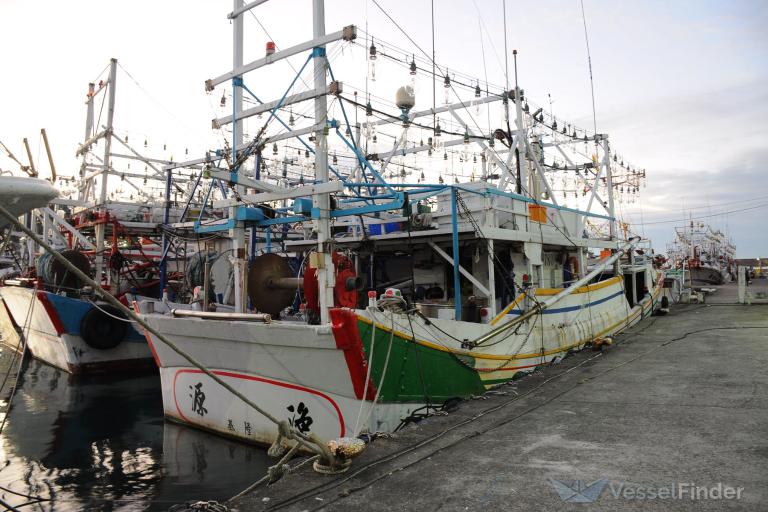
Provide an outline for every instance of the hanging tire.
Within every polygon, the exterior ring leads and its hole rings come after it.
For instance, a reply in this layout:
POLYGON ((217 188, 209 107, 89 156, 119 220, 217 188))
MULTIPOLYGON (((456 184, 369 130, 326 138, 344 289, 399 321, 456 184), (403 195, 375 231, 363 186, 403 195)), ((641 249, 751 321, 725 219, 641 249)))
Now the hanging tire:
POLYGON ((87 311, 81 321, 80 328, 81 336, 86 343, 93 348, 103 350, 114 348, 125 338, 128 327, 127 322, 113 317, 126 318, 124 314, 117 308, 109 304, 98 304, 98 308, 94 307, 87 311))

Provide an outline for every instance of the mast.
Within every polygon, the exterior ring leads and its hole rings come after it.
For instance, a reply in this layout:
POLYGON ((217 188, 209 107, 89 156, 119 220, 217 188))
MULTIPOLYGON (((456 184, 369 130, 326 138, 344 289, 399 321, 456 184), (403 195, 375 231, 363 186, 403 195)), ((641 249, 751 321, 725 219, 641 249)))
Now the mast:
POLYGON ((611 240, 616 240, 616 234, 615 211, 614 201, 614 197, 612 181, 612 173, 611 166, 610 149, 608 141, 608 136, 604 134, 600 135, 595 134, 595 137, 598 137, 602 143, 604 154, 604 163, 606 175, 606 181, 608 200, 608 213, 611 218, 609 221, 609 234, 611 240))
MULTIPOLYGON (((110 72, 108 80, 109 94, 108 99, 107 124, 104 133, 105 144, 101 175, 101 185, 99 197, 96 204, 101 206, 105 204, 107 195, 107 185, 110 165, 111 163, 111 147, 115 104, 117 59, 113 58, 110 61, 110 72)), ((96 281, 100 283, 102 274, 105 227, 104 222, 95 224, 96 246, 95 269, 96 281)), ((91 95, 89 109, 89 115, 92 115, 92 110, 93 98, 91 95)), ((88 117, 91 121, 93 117, 88 117)))
MULTIPOLYGON (((246 276, 245 257, 245 229, 241 223, 237 223, 230 231, 230 235, 234 257, 233 268, 233 278, 235 289, 235 313, 243 313, 245 309, 245 280, 246 276)), ((232 76, 233 112, 232 135, 233 139, 232 148, 232 172, 240 172, 234 166, 237 161, 237 150, 244 143, 242 113, 243 100, 242 91, 242 75, 232 76)), ((244 21, 242 16, 238 15, 233 18, 233 70, 241 69, 243 65, 243 51, 244 21)), ((234 0, 233 12, 243 11, 244 0, 234 0)), ((235 218, 237 206, 231 206, 229 214, 230 218, 235 218)), ((239 185, 235 185, 238 193, 243 194, 245 189, 239 185)))
MULTIPOLYGON (((86 103, 87 109, 83 147, 84 149, 92 134, 94 117, 94 103, 93 99, 95 94, 95 84, 91 82, 88 85, 88 90, 86 103)), ((78 196, 81 201, 87 200, 89 192, 89 186, 87 182, 79 188, 78 196)), ((85 175, 87 163, 87 151, 82 151, 82 159, 79 176, 82 180, 85 175)))
MULTIPOLYGON (((324 324, 329 322, 329 315, 328 308, 333 305, 333 265, 327 242, 330 235, 330 198, 328 193, 313 195, 313 206, 319 210, 317 241, 317 275, 319 290, 320 324, 324 324)), ((328 183, 327 144, 325 129, 321 127, 316 131, 315 180, 320 183, 328 183)), ((314 86, 316 91, 323 91, 326 87, 326 75, 328 67, 324 44, 313 49, 314 62, 314 86)), ((325 36, 324 0, 313 0, 313 38, 317 40, 325 36)), ((320 124, 324 125, 327 117, 327 102, 325 94, 319 94, 314 101, 316 126, 320 124)))
POLYGON ((112 58, 110 62, 110 73, 108 81, 109 87, 108 107, 107 116, 107 123, 105 135, 105 142, 104 157, 102 166, 101 187, 98 204, 102 205, 106 202, 108 174, 110 166, 111 144, 115 104, 117 59, 112 58))
POLYGON ((515 150, 517 171, 515 193, 522 194, 523 183, 527 183, 528 178, 526 142, 525 137, 525 130, 523 122, 523 113, 522 108, 521 93, 518 82, 517 63, 517 50, 513 50, 515 85, 515 98, 516 122, 517 132, 515 137, 517 145, 515 150))

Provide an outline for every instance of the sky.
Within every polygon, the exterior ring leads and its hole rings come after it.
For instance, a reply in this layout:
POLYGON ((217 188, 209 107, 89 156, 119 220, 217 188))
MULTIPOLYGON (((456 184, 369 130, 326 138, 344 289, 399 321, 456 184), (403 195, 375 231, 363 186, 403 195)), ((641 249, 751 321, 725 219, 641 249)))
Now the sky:
MULTIPOLYGON (((765 228, 768 209, 768 31, 768 1, 620 1, 584 0, 591 54, 598 132, 609 134, 613 149, 635 166, 647 169, 647 187, 641 190, 641 200, 620 208, 634 230, 652 238, 656 249, 663 251, 680 220, 691 215, 729 232, 736 244, 738 257, 768 256, 768 236, 765 228)), ((232 9, 231 1, 180 0, 115 2, 1 0, 0 5, 0 48, 4 48, 0 92, 0 140, 25 162, 22 138, 29 137, 33 156, 44 177, 49 170, 38 132, 46 127, 59 174, 73 174, 79 165, 74 152, 83 138, 87 82, 97 80, 111 57, 119 58, 120 69, 115 123, 133 143, 179 159, 218 144, 209 122, 220 114, 218 90, 209 96, 204 90, 204 80, 225 72, 231 67, 231 25, 226 16, 232 9)), ((585 127, 592 127, 589 74, 579 0, 507 0, 507 49, 517 49, 520 85, 534 102, 551 107, 557 117, 585 127)), ((504 84, 503 0, 440 0, 435 2, 435 44, 438 62, 495 84, 504 84)), ((262 56, 266 37, 256 17, 282 49, 307 39, 311 31, 311 0, 271 0, 246 17, 246 62, 262 56)), ((351 23, 402 48, 413 47, 370 0, 326 0, 326 28, 329 33, 351 23)), ((430 0, 388 0, 380 3, 421 48, 431 50, 430 0)), ((277 63, 251 85, 269 98, 279 96, 277 85, 291 70, 277 63)), ((1 155, 0 168, 15 171, 18 166, 1 155)), ((431 91, 417 90, 417 98, 431 95, 431 91)))

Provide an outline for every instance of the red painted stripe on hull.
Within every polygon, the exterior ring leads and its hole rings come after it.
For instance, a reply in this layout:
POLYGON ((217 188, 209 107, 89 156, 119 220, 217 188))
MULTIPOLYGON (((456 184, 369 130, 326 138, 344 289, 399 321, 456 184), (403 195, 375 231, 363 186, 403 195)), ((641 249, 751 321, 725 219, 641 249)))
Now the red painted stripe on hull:
POLYGON ((66 332, 65 328, 55 308, 47 297, 47 293, 43 291, 37 291, 36 295, 43 306, 51 321, 57 335, 60 335, 66 332))
POLYGON ((364 393, 365 383, 368 367, 368 363, 363 348, 358 328, 357 317, 353 310, 338 308, 330 310, 331 325, 337 348, 343 351, 345 359, 353 386, 356 398, 361 399, 365 396, 367 401, 372 401, 376 394, 376 388, 371 378, 368 383, 367 393, 364 393))

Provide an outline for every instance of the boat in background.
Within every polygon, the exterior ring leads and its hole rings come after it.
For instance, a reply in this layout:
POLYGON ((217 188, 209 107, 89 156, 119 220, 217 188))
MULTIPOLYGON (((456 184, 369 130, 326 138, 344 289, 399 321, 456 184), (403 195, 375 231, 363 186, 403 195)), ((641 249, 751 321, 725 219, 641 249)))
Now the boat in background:
POLYGON ((689 281, 693 286, 710 285, 718 285, 735 280, 736 267, 734 261, 736 248, 731 239, 725 233, 702 222, 691 220, 686 226, 675 228, 676 236, 672 243, 668 244, 667 253, 670 267, 674 269, 683 269, 689 272, 689 281))
MULTIPOLYGON (((43 179, 31 177, 21 177, 9 175, 0 175, 0 202, 12 215, 19 216, 35 209, 46 205, 59 195, 58 190, 49 182, 43 179)), ((4 219, 0 219, 0 228, 3 228, 7 224, 4 219)))
MULTIPOLYGON (((171 161, 146 157, 130 146, 127 139, 116 135, 114 120, 118 63, 113 58, 108 67, 108 79, 88 85, 85 137, 76 154, 83 159, 78 178, 59 177, 60 181, 74 184, 78 197, 54 199, 50 183, 29 178, 1 178, 13 186, 0 186, 0 194, 18 196, 23 199, 13 204, 16 210, 38 208, 30 214, 28 226, 67 259, 122 302, 128 305, 134 296, 161 297, 165 289, 185 285, 183 272, 187 258, 185 242, 170 248, 163 245, 168 219, 178 220, 191 210, 160 207, 170 195, 171 185, 160 167, 171 161), (145 174, 130 173, 130 161, 138 161, 145 166, 145 174), (105 126, 97 126, 95 114, 106 109, 105 126), (113 143, 127 149, 127 154, 113 151, 113 143), (124 190, 124 186, 142 192, 135 197, 124 190)), ((22 266, 12 278, 6 277, 0 289, 0 298, 17 328, 25 336, 26 346, 32 356, 70 373, 102 373, 120 371, 157 370, 143 336, 119 309, 99 299, 93 289, 68 272, 60 262, 29 242, 21 257, 22 266)), ((186 180, 178 180, 176 187, 187 186, 195 182, 188 176, 186 180)))

